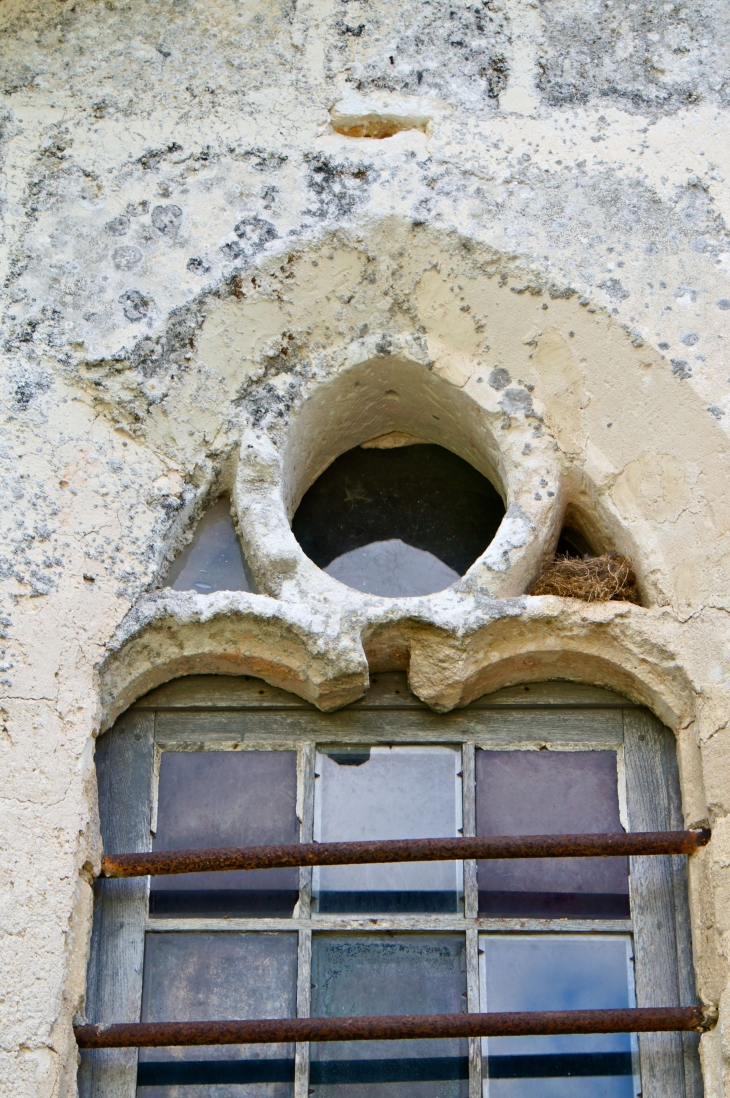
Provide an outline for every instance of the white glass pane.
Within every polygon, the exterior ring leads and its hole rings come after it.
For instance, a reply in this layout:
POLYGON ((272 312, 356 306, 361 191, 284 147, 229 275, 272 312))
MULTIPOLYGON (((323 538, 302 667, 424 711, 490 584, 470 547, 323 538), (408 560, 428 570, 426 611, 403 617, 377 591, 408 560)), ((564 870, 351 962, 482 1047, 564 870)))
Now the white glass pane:
MULTIPOLYGON (((480 937, 480 980, 481 1009, 490 1012, 617 1008, 634 1006, 632 941, 630 935, 484 935, 480 937)), ((484 1098, 635 1098, 640 1089, 636 1071, 636 1038, 628 1034, 579 1035, 486 1039, 482 1042, 484 1098)))
MULTIPOLYGON (((452 837, 460 834, 462 809, 461 750, 439 746, 415 747, 407 746, 321 750, 317 753, 315 789, 315 839, 321 842, 390 839, 452 837)), ((314 898, 318 912, 375 913, 453 912, 461 910, 462 863, 431 862, 427 863, 325 867, 314 869, 314 898)))
MULTIPOLYGON (((419 1014, 459 1014, 466 1010, 466 965, 464 936, 447 935, 342 935, 314 935, 312 959, 312 1015, 320 1017, 419 1014)), ((310 1093, 326 1098, 466 1098, 468 1091, 467 1041, 462 1039, 414 1040, 321 1043, 311 1045, 310 1093)))
POLYGON ((196 529, 192 540, 173 561, 164 584, 175 590, 195 590, 201 593, 223 590, 253 591, 255 588, 247 571, 243 554, 231 514, 231 500, 223 496, 202 517, 196 529))

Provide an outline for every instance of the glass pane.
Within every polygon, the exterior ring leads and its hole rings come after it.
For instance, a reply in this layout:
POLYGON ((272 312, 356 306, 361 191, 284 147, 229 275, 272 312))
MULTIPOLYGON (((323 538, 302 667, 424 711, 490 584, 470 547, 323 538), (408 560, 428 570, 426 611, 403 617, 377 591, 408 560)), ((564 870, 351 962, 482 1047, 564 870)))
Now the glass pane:
MULTIPOLYGON (((141 1021, 195 1021, 294 1017, 296 1012, 297 935, 293 934, 186 933, 150 934, 146 937, 141 1021)), ((137 1086, 141 1098, 288 1098, 293 1094, 294 1045, 231 1045, 140 1049, 137 1086)))
MULTIPOLYGON (((480 936, 481 1009, 488 1012, 616 1008, 634 1006, 631 940, 628 935, 604 936, 480 936)), ((626 1034, 556 1036, 486 1039, 482 1040, 484 1098, 634 1098, 639 1092, 636 1037, 626 1034)))
MULTIPOLYGON (((165 850, 291 843, 299 841, 299 827, 296 815, 296 753, 289 751, 163 752, 159 780, 157 832, 152 849, 165 850)), ((188 915, 290 916, 298 898, 298 869, 273 869, 267 870, 187 874, 151 878, 150 913, 154 916, 188 915)))
MULTIPOLYGON (((458 836, 461 825, 461 753, 457 748, 429 747, 373 747, 324 750, 317 752, 315 790, 315 840, 321 842, 458 836)), ((453 912, 461 910, 462 863, 448 862, 418 863, 407 864, 365 865, 315 868, 313 883, 315 910, 321 913, 372 913, 407 914, 419 912, 453 912)))
MULTIPOLYGON (((414 1014, 459 1013, 466 1011, 466 963, 463 937, 419 934, 389 936, 374 934, 357 936, 317 935, 313 938, 312 979, 312 1015, 325 1017, 414 1014)), ((310 1094, 321 1094, 325 1098, 384 1098, 397 1095, 401 1098, 465 1098, 468 1093, 468 1057, 466 1040, 450 1039, 442 1040, 366 1041, 311 1045, 310 1094)))
MULTIPOLYGON (((616 754, 612 752, 490 751, 476 751, 477 796, 477 835, 569 834, 623 831, 619 817, 616 754)), ((485 861, 478 863, 479 915, 539 917, 618 918, 629 916, 628 863, 626 858, 570 858, 503 861, 485 861)))
POLYGON ((398 538, 384 541, 376 541, 335 558, 323 571, 353 588, 364 592, 391 597, 398 597, 430 594, 444 589, 459 579, 459 574, 441 561, 433 554, 405 543, 398 538))
POLYGON ((422 444, 385 449, 357 447, 338 457, 310 488, 301 501, 291 526, 304 551, 317 565, 353 588, 375 594, 393 597, 425 594, 446 588, 465 572, 490 544, 504 515, 503 501, 490 481, 460 457, 438 445, 422 444))
POLYGON ((247 570, 244 557, 231 514, 231 500, 223 496, 200 519, 192 540, 180 553, 173 562, 166 577, 165 585, 175 590, 194 590, 204 593, 221 590, 254 591, 255 587, 247 570))

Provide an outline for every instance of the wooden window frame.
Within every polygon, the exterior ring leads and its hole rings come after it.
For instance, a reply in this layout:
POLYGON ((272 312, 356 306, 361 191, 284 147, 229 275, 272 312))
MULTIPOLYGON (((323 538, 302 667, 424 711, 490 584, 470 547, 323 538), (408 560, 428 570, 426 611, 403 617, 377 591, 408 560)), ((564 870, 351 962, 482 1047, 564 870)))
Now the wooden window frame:
MULTIPOLYGON (((410 692, 403 673, 375 674, 367 697, 334 713, 322 714, 303 700, 252 677, 192 676, 167 683, 133 705, 97 743, 99 806, 105 853, 149 851, 156 824, 157 786, 161 754, 165 750, 297 750, 297 813, 302 843, 312 841, 316 746, 336 744, 462 744, 463 835, 475 834, 475 749, 616 750, 622 823, 630 831, 679 830, 683 825, 674 736, 652 713, 607 690, 563 681, 506 688, 447 714, 435 714, 410 692)), ((634 942, 636 1006, 686 1006, 696 1004, 685 856, 630 859, 631 919, 478 918, 476 861, 464 861, 464 914, 360 917, 311 914, 312 868, 300 869, 300 899, 293 918, 148 918, 149 878, 96 881, 86 1014, 89 1022, 136 1021, 140 1020, 145 936, 147 932, 281 930, 298 932, 297 1016, 309 1017, 312 932, 455 931, 466 933, 468 1011, 479 1012, 479 933, 632 933, 634 942)), ((703 1092, 696 1033, 640 1033, 639 1044, 643 1098, 701 1098, 703 1092)), ((136 1094, 137 1048, 82 1051, 79 1085, 81 1098, 132 1098, 136 1094)), ((482 1098, 480 1039, 469 1038, 469 1098, 482 1098)), ((308 1097, 309 1047, 296 1045, 294 1098, 308 1097)))

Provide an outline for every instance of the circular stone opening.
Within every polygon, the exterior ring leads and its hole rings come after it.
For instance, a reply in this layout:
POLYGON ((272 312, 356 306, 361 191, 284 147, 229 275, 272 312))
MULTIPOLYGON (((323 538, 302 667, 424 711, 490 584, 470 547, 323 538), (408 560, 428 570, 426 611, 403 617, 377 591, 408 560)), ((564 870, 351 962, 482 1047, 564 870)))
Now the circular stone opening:
POLYGON ((503 501, 491 482, 462 458, 438 445, 426 443, 382 449, 366 445, 352 449, 336 459, 305 493, 292 522, 293 533, 309 558, 332 577, 361 592, 390 597, 426 595, 447 588, 461 576, 485 550, 496 533, 505 512, 503 501))

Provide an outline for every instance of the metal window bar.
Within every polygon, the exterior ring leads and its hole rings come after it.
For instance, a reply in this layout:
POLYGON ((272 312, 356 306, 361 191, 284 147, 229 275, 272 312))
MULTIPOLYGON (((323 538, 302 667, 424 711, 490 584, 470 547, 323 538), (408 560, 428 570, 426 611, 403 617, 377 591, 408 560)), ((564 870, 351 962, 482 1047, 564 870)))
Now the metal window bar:
POLYGON ((690 854, 709 842, 712 833, 706 827, 694 830, 678 831, 560 835, 476 837, 350 842, 285 844, 255 847, 202 849, 107 855, 102 858, 101 877, 115 878, 272 868, 474 859, 505 859, 671 855, 690 854))
POLYGON ((328 1041, 427 1039, 467 1037, 502 1037, 635 1032, 704 1031, 715 1025, 716 1014, 705 1006, 684 1007, 635 1008, 534 1012, 475 1013, 459 1015, 438 1015, 267 1019, 249 1020, 88 1024, 74 1027, 79 1048, 151 1047, 328 1041))
MULTIPOLYGON (((484 1013, 457 1015, 333 1018, 303 1018, 189 1022, 87 1024, 74 1027, 79 1048, 109 1048, 368 1040, 396 1040, 422 1038, 528 1036, 630 1032, 705 1031, 714 1025, 717 1017, 709 1007, 691 1006, 536 1012, 484 1013)), ((124 877, 285 867, 469 859, 600 857, 690 854, 710 842, 709 828, 682 831, 544 836, 512 836, 327 843, 285 844, 276 846, 172 851, 104 856, 101 868, 102 877, 124 877)))

